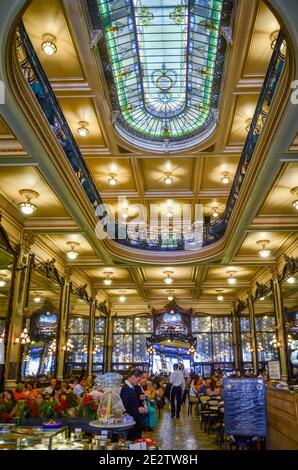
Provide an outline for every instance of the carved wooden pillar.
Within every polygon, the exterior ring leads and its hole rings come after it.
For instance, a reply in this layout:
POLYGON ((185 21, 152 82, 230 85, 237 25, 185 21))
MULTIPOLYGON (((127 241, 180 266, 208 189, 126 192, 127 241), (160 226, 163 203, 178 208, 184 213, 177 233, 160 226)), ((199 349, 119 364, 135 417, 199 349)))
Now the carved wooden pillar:
POLYGON ((252 353, 253 371, 256 376, 258 373, 258 353, 257 346, 256 329, 255 318, 255 314, 252 296, 248 296, 248 306, 250 322, 251 330, 251 341, 252 353))
POLYGON ((12 273, 13 283, 12 289, 11 310, 8 317, 7 338, 7 342, 4 378, 5 376, 5 386, 10 388, 15 387, 18 376, 21 358, 21 349, 20 344, 15 344, 15 338, 20 335, 23 328, 24 312, 28 306, 31 266, 33 255, 30 254, 30 248, 34 242, 33 233, 24 230, 22 234, 21 243, 17 250, 18 254, 14 264, 14 268, 12 273))
POLYGON ((94 340, 95 320, 97 303, 95 297, 92 296, 92 299, 90 304, 89 323, 89 329, 88 346, 87 367, 87 371, 88 377, 92 377, 93 361, 94 340))
POLYGON ((62 349, 66 342, 66 338, 67 326, 70 304, 71 283, 70 276, 71 272, 69 268, 66 268, 65 272, 64 283, 62 287, 61 297, 60 302, 60 306, 59 325, 57 339, 56 364, 56 375, 58 380, 63 379, 64 373, 64 365, 65 357, 67 353, 62 349))
POLYGON ((277 327, 277 340, 281 343, 281 347, 279 349, 280 360, 281 374, 281 380, 288 381, 287 353, 287 347, 285 326, 283 316, 283 302, 282 298, 281 285, 278 278, 278 274, 276 269, 273 269, 272 272, 273 297, 277 327))

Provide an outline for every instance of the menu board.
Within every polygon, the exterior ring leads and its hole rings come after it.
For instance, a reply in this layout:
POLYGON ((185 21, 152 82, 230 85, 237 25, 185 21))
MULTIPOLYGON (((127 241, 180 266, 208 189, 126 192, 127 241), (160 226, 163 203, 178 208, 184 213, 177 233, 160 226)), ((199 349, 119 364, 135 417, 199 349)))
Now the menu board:
POLYGON ((223 382, 224 388, 224 412, 225 430, 226 434, 236 436, 266 436, 267 432, 266 401, 266 394, 265 383, 262 378, 250 378, 244 379, 225 378, 223 382))

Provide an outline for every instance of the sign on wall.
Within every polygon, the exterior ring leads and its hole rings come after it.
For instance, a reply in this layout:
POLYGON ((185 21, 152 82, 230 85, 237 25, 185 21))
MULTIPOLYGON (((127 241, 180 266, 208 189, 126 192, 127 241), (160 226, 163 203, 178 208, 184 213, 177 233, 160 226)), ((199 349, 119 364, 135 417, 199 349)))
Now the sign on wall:
POLYGON ((224 388, 224 412, 225 430, 226 434, 236 436, 266 436, 267 432, 266 399, 266 394, 265 381, 261 378, 236 379, 232 378, 225 378, 223 382, 224 388))

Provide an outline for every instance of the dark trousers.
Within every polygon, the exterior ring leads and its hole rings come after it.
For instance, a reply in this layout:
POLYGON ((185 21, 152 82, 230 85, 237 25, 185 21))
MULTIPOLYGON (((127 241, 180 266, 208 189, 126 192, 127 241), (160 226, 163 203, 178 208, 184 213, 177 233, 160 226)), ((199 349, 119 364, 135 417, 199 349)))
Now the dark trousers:
POLYGON ((135 418, 136 423, 134 427, 128 431, 127 438, 129 440, 135 441, 133 440, 138 439, 139 439, 142 437, 142 433, 144 426, 144 421, 141 416, 140 418, 137 419, 135 418))
POLYGON ((174 386, 172 387, 171 396, 171 415, 179 417, 180 413, 182 398, 182 390, 180 386, 178 387, 174 386), (176 405, 175 403, 176 401, 176 405))

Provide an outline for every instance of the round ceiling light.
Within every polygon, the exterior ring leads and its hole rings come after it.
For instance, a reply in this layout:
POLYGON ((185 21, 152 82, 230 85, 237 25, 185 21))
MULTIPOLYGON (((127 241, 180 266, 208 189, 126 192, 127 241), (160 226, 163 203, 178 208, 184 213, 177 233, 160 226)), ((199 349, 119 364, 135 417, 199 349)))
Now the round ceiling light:
POLYGON ((227 172, 223 172, 222 174, 221 172, 222 179, 221 177, 221 182, 226 185, 230 183, 231 182, 231 178, 228 175, 230 174, 227 172))
POLYGON ((174 179, 171 173, 169 172, 165 174, 164 183, 168 185, 171 185, 173 183, 174 179))
POLYGON ((77 242, 69 241, 71 242, 67 242, 67 246, 71 247, 70 248, 70 249, 67 253, 67 257, 72 261, 76 259, 78 257, 79 253, 74 249, 76 248, 81 244, 77 242))
POLYGON ((292 276, 288 278, 287 281, 289 284, 294 284, 296 281, 295 277, 292 276))
POLYGON ((217 207, 214 207, 213 210, 212 215, 215 219, 216 218, 219 216, 219 212, 217 207))
POLYGON ((109 180, 108 178, 108 182, 111 186, 115 186, 118 182, 118 180, 116 178, 117 175, 113 173, 111 173, 110 176, 109 180))
POLYGON ((89 126, 88 122, 82 121, 78 124, 81 126, 77 129, 78 134, 82 137, 86 137, 89 133, 89 131, 88 126, 89 126))
POLYGON ((228 279, 228 283, 231 285, 235 285, 237 283, 237 279, 233 276, 236 274, 236 271, 229 271, 226 273, 231 275, 230 276, 228 279))
POLYGON ((169 295, 168 296, 167 298, 169 302, 173 301, 174 299, 174 292, 173 290, 169 290, 167 291, 169 295))
POLYGON ((173 272, 171 271, 166 271, 162 274, 166 274, 167 277, 164 279, 164 283, 167 285, 171 285, 173 282, 173 278, 171 278, 171 274, 173 274, 173 272))
POLYGON ((1 288, 5 287, 6 283, 5 279, 3 278, 5 277, 0 277, 0 288, 1 288))
POLYGON ((261 246, 261 250, 258 251, 259 256, 263 258, 267 258, 271 255, 271 251, 266 248, 266 246, 271 242, 268 240, 261 240, 257 242, 257 245, 261 246))
POLYGON ((23 189, 19 191, 19 194, 27 200, 24 202, 19 203, 19 207, 24 215, 31 215, 37 208, 37 206, 32 203, 31 202, 32 199, 35 199, 39 197, 39 193, 33 190, 27 189, 23 189))
POLYGON ((104 279, 104 283, 106 286, 110 286, 112 283, 112 279, 110 279, 110 276, 114 273, 110 272, 103 272, 105 273, 102 273, 106 275, 106 279, 104 279))
POLYGON ((223 290, 216 290, 217 296, 217 300, 221 302, 224 301, 224 296, 221 294, 223 294, 223 290))
POLYGON ((57 51, 56 41, 56 37, 50 34, 47 34, 43 36, 43 41, 41 45, 41 47, 43 51, 46 55, 50 56, 54 55, 57 51))

